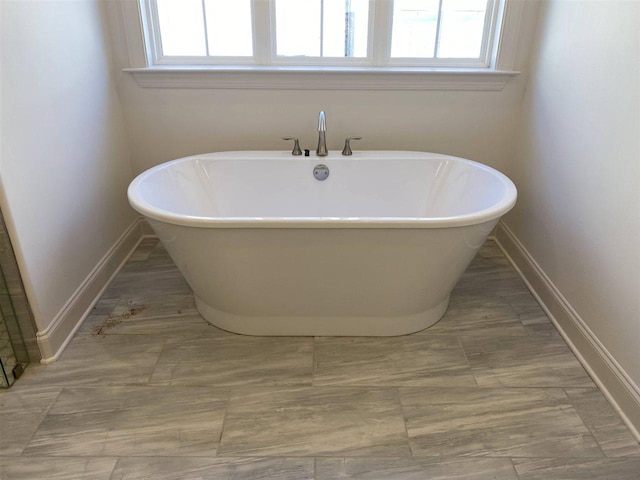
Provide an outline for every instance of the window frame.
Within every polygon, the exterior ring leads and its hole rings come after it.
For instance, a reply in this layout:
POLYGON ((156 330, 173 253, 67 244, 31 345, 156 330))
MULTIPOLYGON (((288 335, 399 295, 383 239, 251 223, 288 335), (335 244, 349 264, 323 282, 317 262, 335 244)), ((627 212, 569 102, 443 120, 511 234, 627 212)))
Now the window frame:
POLYGON ((275 36, 272 32, 275 15, 270 14, 274 0, 252 0, 254 57, 209 57, 169 57, 158 56, 159 48, 158 22, 149 11, 149 3, 156 0, 120 0, 120 13, 129 56, 129 66, 123 70, 131 73, 141 87, 311 89, 359 89, 388 90, 403 89, 426 90, 502 90, 511 77, 518 74, 513 68, 524 0, 491 0, 492 12, 484 21, 492 22, 493 36, 487 40, 482 60, 473 62, 445 59, 428 59, 414 62, 390 58, 392 18, 390 0, 379 0, 370 4, 376 7, 369 17, 370 28, 368 57, 352 59, 348 62, 336 62, 334 58, 275 59, 275 36), (390 39, 386 42, 379 38, 384 34, 390 39))

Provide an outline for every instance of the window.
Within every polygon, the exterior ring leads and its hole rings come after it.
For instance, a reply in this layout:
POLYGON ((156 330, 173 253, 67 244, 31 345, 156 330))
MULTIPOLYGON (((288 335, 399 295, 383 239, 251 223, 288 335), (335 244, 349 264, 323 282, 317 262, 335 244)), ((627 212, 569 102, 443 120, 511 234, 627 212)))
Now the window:
POLYGON ((466 59, 481 60, 488 41, 490 37, 490 33, 493 2, 482 0, 394 0, 393 5, 393 19, 391 41, 391 58, 452 59, 466 59))
POLYGON ((519 73, 513 71, 523 0, 120 0, 124 32, 129 53, 129 68, 124 68, 144 87, 217 88, 380 89, 501 90, 511 76, 519 73))
POLYGON ((499 25, 500 2, 493 0, 160 0, 145 0, 144 5, 149 19, 153 63, 157 65, 185 64, 268 65, 393 66, 489 67, 491 47, 499 25))

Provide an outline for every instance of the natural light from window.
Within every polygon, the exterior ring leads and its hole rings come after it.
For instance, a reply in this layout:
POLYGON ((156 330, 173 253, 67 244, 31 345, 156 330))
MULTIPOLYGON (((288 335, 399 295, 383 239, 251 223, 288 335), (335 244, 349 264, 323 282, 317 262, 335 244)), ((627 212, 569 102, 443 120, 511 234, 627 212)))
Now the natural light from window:
POLYGON ((421 65, 438 65, 443 60, 454 66, 457 58, 462 66, 487 66, 486 55, 491 15, 495 0, 385 0, 283 0, 146 0, 155 23, 156 57, 165 59, 164 63, 190 63, 184 59, 191 58, 196 64, 201 57, 203 62, 224 63, 224 58, 234 57, 242 63, 267 64, 271 63, 303 65, 306 59, 315 65, 334 62, 344 65, 421 65), (374 12, 380 13, 385 8, 389 19, 388 26, 383 22, 374 23, 374 12), (259 14, 268 18, 267 29, 255 29, 262 20, 253 17, 259 14), (256 61, 255 48, 267 48, 269 53, 256 61), (387 53, 373 53, 374 48, 387 53), (251 10, 261 6, 258 14, 251 10), (371 31, 375 24, 378 32, 371 31), (372 41, 375 32, 377 40, 372 41))
POLYGON ((156 0, 158 13, 162 51, 165 56, 253 56, 252 26, 251 15, 251 0, 156 0))
POLYGON ((277 56, 302 57, 366 57, 368 43, 369 0, 276 0, 276 18, 277 56))
POLYGON ((394 0, 391 57, 414 58, 478 58, 480 54, 487 6, 487 0, 394 0))

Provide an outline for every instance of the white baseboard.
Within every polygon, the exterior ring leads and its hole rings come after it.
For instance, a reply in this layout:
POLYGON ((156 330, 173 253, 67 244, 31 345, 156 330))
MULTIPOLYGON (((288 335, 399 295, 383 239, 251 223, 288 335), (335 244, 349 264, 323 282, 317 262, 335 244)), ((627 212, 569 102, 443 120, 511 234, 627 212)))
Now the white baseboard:
POLYGON ((41 364, 50 364, 58 359, 80 326, 113 278, 120 270, 146 233, 145 226, 147 222, 139 218, 134 221, 98 263, 66 303, 46 329, 37 332, 36 338, 42 357, 41 364))
POLYGON ((522 278, 574 353, 635 437, 640 442, 640 389, 624 370, 558 289, 515 235, 504 223, 500 222, 497 230, 496 241, 522 278))

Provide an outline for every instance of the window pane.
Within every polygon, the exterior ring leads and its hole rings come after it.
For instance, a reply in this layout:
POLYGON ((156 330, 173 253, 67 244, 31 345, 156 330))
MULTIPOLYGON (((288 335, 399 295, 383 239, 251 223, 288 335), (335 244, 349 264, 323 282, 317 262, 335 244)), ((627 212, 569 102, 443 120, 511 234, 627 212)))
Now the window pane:
POLYGON ((276 30, 277 56, 320 56, 320 1, 314 0, 276 0, 276 30))
POLYGON ((391 57, 434 58, 439 1, 435 0, 394 0, 393 16, 391 57))
POLYGON ((443 0, 440 39, 438 51, 438 58, 479 58, 481 47, 487 4, 487 0, 443 0))
POLYGON ((323 53, 323 57, 367 57, 368 10, 368 0, 324 0, 323 53))
POLYGON ((163 55, 168 56, 206 56, 206 49, 202 5, 201 0, 157 0, 158 15, 161 33, 161 39, 163 55))
POLYGON ((216 56, 253 56, 252 24, 250 0, 205 0, 209 55, 216 56))
POLYGON ((334 57, 366 57, 367 53, 368 21, 368 0, 276 0, 276 32, 277 56, 334 57))

